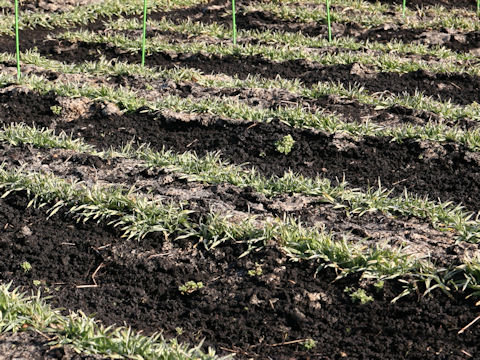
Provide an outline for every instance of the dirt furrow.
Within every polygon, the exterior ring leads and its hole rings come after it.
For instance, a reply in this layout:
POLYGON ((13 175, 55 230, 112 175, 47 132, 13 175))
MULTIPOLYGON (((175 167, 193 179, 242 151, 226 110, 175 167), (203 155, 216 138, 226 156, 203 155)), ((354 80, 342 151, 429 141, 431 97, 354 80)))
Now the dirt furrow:
MULTIPOLYGON (((231 55, 223 56, 213 54, 195 53, 174 53, 158 52, 146 57, 146 66, 160 66, 168 69, 178 67, 191 67, 202 71, 207 74, 224 74, 244 79, 250 74, 254 73, 265 78, 274 79, 278 76, 287 79, 298 79, 306 86, 311 86, 322 81, 328 81, 339 82, 347 87, 352 84, 358 84, 373 93, 382 92, 389 92, 397 94, 422 92, 426 95, 446 101, 451 101, 456 104, 465 105, 480 101, 480 95, 477 90, 480 86, 480 77, 464 74, 453 74, 431 73, 421 70, 402 74, 390 72, 379 72, 372 67, 356 63, 344 65, 335 65, 325 66, 312 62, 300 59, 280 62, 273 62, 258 55, 252 56, 235 56, 231 55)), ((79 42, 72 43, 68 41, 48 40, 37 46, 40 53, 49 58, 68 63, 77 63, 87 61, 96 61, 100 53, 111 61, 115 59, 132 63, 140 63, 140 53, 134 54, 107 44, 79 42)))
POLYGON ((436 231, 427 220, 401 216, 387 216, 381 213, 369 213, 362 216, 347 215, 346 211, 324 201, 320 198, 306 196, 299 194, 282 194, 270 198, 249 188, 241 188, 228 184, 206 184, 189 181, 182 175, 173 171, 157 168, 150 168, 140 160, 119 158, 105 159, 68 150, 54 149, 36 149, 29 146, 16 147, 0 144, 0 162, 9 168, 21 166, 24 171, 46 172, 65 179, 83 183, 88 186, 123 187, 128 188, 135 187, 135 194, 166 202, 182 203, 185 208, 196 213, 195 217, 200 217, 211 211, 221 214, 230 213, 237 222, 255 215, 259 226, 266 221, 287 216, 298 219, 307 226, 324 226, 326 231, 340 236, 346 236, 349 242, 371 247, 384 246, 396 249, 403 248, 402 252, 410 254, 418 258, 428 258, 439 266, 451 267, 462 263, 465 256, 471 256, 478 249, 478 245, 463 243, 456 244, 455 234, 436 231))
POLYGON ((480 31, 461 32, 450 29, 431 30, 417 29, 406 29, 396 25, 386 24, 366 31, 355 38, 362 40, 366 40, 384 43, 390 42, 394 39, 407 43, 417 43, 432 46, 441 46, 460 53, 465 52, 470 52, 476 55, 480 53, 480 31))
MULTIPOLYGON (((425 30, 404 28, 396 24, 388 24, 372 29, 366 29, 355 23, 332 23, 332 33, 334 37, 348 36, 363 40, 386 42, 394 40, 400 40, 408 43, 412 41, 432 46, 441 45, 455 51, 462 52, 473 51, 476 55, 480 50, 480 36, 478 31, 466 33, 456 31, 451 29, 425 30)), ((273 14, 261 10, 245 12, 241 9, 250 2, 238 2, 237 7, 237 14, 236 21, 238 29, 263 31, 267 30, 289 32, 300 32, 309 36, 327 36, 327 29, 326 24, 318 23, 305 23, 281 19, 273 14)), ((222 0, 215 0, 207 4, 200 4, 192 7, 175 9, 170 11, 160 11, 149 13, 149 19, 156 20, 167 19, 176 23, 180 23, 189 19, 193 21, 208 24, 216 23, 231 28, 231 18, 228 12, 231 4, 222 0)), ((45 29, 39 26, 36 30, 20 30, 21 49, 31 48, 40 44, 49 35, 53 35, 65 29, 45 29)), ((26 11, 41 8, 47 11, 64 11, 63 7, 54 1, 49 2, 39 1, 36 5, 30 3, 24 4, 26 11)), ((116 16, 111 19, 101 18, 89 24, 72 29, 74 30, 87 29, 96 31, 105 29, 103 21, 112 21, 116 16)), ((0 39, 1 47, 5 49, 13 48, 13 38, 3 35, 0 39)), ((417 6, 408 1, 408 6, 417 6)), ((123 18, 132 18, 132 15, 127 15, 123 18)), ((3 11, 10 11, 8 7, 3 11)), ((151 30, 147 35, 152 34, 151 30)))
MULTIPOLYGON (((448 9, 463 8, 471 10, 476 10, 476 5, 475 1, 469 0, 409 0, 406 2, 406 6, 412 9, 415 9, 419 7, 430 6, 442 6, 448 9)), ((403 2, 402 0, 366 0, 366 1, 375 3, 375 2, 379 1, 384 4, 389 4, 399 6, 401 6, 403 2)))
MULTIPOLYGON (((467 274, 448 272, 478 254, 479 244, 456 243, 456 234, 449 229, 437 230, 425 219, 371 211, 360 216, 324 198, 291 193, 267 197, 253 188, 193 180, 171 168, 154 167, 134 158, 109 158, 69 150, 36 148, 28 144, 13 146, 1 141, 0 162, 5 169, 49 173, 79 186, 121 187, 130 190, 131 208, 125 209, 125 219, 141 210, 134 196, 180 204, 189 212, 177 231, 148 232, 141 240, 123 237, 122 229, 113 227, 112 218, 95 221, 81 219, 66 206, 48 211, 59 199, 38 208, 30 202, 32 194, 26 190, 10 192, 0 199, 0 282, 48 297, 47 301, 67 314, 78 309, 107 325, 127 325, 148 335, 159 330, 165 338, 215 348, 220 355, 235 354, 237 359, 353 359, 416 359, 441 360, 479 358, 478 297, 471 296, 474 289, 463 291, 453 285, 467 274), (306 229, 321 226, 337 240, 343 235, 354 253, 379 247, 431 261, 440 274, 453 275, 449 297, 429 281, 414 283, 423 276, 421 268, 397 270, 405 276, 380 282, 355 272, 339 279, 339 270, 352 267, 348 254, 334 267, 322 262, 331 258, 329 243, 309 260, 292 260, 275 240, 266 241, 253 250, 246 240, 253 235, 235 235, 208 251, 204 245, 210 235, 210 212, 228 216, 232 224, 255 214, 254 227, 293 216, 306 229), (411 293, 392 303, 411 279, 411 293), (184 288, 192 281, 197 288, 184 288)), ((378 136, 353 138, 347 134, 292 128, 276 119, 256 123, 214 116, 222 110, 201 109, 202 114, 143 109, 126 113, 113 104, 79 97, 63 97, 51 92, 42 95, 17 84, 0 89, 0 125, 23 123, 65 132, 101 150, 120 148, 125 143, 181 153, 189 150, 201 156, 214 151, 231 163, 255 168, 263 176, 281 176, 288 170, 307 177, 323 176, 335 184, 344 178, 352 188, 365 189, 380 184, 395 196, 403 192, 464 205, 471 212, 480 210, 480 154, 458 144, 408 140, 401 142, 378 136), (291 150, 283 151, 277 143, 288 135, 294 140, 291 150)), ((299 80, 309 87, 320 81, 334 81, 349 87, 354 82, 372 93, 413 94, 417 91, 456 104, 480 103, 480 78, 463 74, 436 74, 420 71, 403 74, 380 72, 372 65, 355 64, 327 66, 304 60, 273 62, 259 56, 224 56, 201 53, 157 52, 147 58, 146 66, 197 68, 207 75, 226 74, 244 79, 252 75, 299 80)), ((365 123, 371 121, 388 126, 409 123, 445 122, 432 113, 395 106, 384 110, 336 96, 309 99, 278 89, 219 89, 165 79, 149 81, 139 76, 94 76, 90 74, 63 74, 22 63, 23 75, 42 73, 55 86, 66 82, 135 90, 150 103, 169 95, 192 100, 223 99, 264 110, 297 105, 308 112, 337 112, 341 119, 365 123)), ((54 36, 65 29, 41 29, 21 31, 21 51, 35 48, 45 57, 69 63, 96 61, 101 54, 112 61, 140 62, 140 56, 109 44, 59 41, 54 36)), ((463 33, 445 30, 409 31, 390 24, 369 31, 351 23, 334 25, 334 37, 340 34, 384 42, 395 38, 480 54, 480 32, 463 33)), ((0 334, 0 358, 96 360, 101 358, 77 355, 69 348, 50 348, 41 333, 0 334)), ((245 14, 242 6, 255 4, 254 0, 239 0, 237 24, 243 29, 297 32, 326 36, 325 24, 287 22, 260 10, 245 14)), ((215 0, 205 5, 150 14, 153 19, 167 18, 178 23, 186 19, 230 26, 229 0, 215 0)), ((20 5, 44 12, 64 12, 77 1, 71 0, 26 0, 20 5)), ((438 0, 439 5, 474 8, 474 1, 438 0)), ((73 30, 109 31, 101 19, 73 30)), ((430 56, 406 54, 402 60, 421 59, 432 65, 444 60, 430 56)), ((13 54, 15 49, 12 37, 0 37, 0 48, 13 54)), ((0 64, 2 74, 15 75, 15 63, 0 64)), ((307 51, 340 54, 345 49, 329 47, 307 51)), ((478 126, 471 119, 462 119, 456 124, 466 129, 478 126)), ((168 41, 184 43, 185 37, 167 31, 168 41)), ((407 6, 432 5, 434 0, 410 0, 407 6)), ((288 241, 290 235, 274 231, 270 239, 288 241)), ((379 0, 399 7, 400 0, 379 0)), ((332 8, 346 15, 354 9, 332 8)), ((70 205, 89 199, 66 199, 70 205)), ((301 3, 290 6, 312 7, 316 4, 301 3)), ((374 58, 378 52, 362 49, 374 58)), ((160 33, 149 28, 148 37, 160 33)), ((393 7, 387 16, 397 15, 393 7)), ((396 261, 384 256, 382 262, 396 261)))
MULTIPOLYGON (((445 119, 430 111, 409 108, 399 105, 388 107, 378 107, 360 102, 356 100, 335 95, 328 95, 317 98, 307 97, 280 89, 246 88, 226 88, 207 87, 200 85, 196 82, 176 82, 170 79, 161 78, 152 80, 136 75, 122 75, 89 77, 78 74, 61 74, 33 66, 29 66, 24 69, 24 74, 43 76, 52 81, 59 83, 63 81, 81 81, 92 85, 117 88, 123 87, 135 91, 139 96, 153 103, 166 96, 203 100, 217 98, 223 101, 233 101, 243 103, 254 109, 266 109, 273 110, 293 108, 300 108, 307 113, 322 113, 336 115, 342 122, 363 124, 374 123, 387 127, 394 127, 409 124, 414 125, 441 124, 466 130, 473 130, 480 126, 479 122, 467 118, 457 119, 445 119)), ((73 107, 80 102, 84 112, 88 112, 88 108, 93 102, 70 100, 64 98, 62 106, 73 107)), ((16 71, 15 63, 4 63, 1 67, 4 72, 15 75, 16 71)), ((47 116, 53 114, 49 109, 45 108, 47 116)), ((0 91, 10 91, 6 89, 0 91)))
POLYGON ((368 123, 375 123, 388 127, 400 126, 405 124, 422 125, 432 123, 458 127, 464 129, 476 129, 480 124, 476 121, 467 119, 451 120, 446 120, 434 113, 427 111, 408 108, 398 105, 386 108, 377 108, 373 105, 365 104, 353 99, 344 98, 340 96, 330 95, 315 99, 309 98, 279 89, 243 88, 219 88, 205 87, 193 82, 176 83, 172 80, 161 79, 155 80, 147 80, 139 76, 119 75, 108 78, 110 86, 122 86, 135 90, 139 96, 153 102, 157 101, 164 96, 172 95, 184 98, 205 99, 219 98, 223 100, 230 100, 238 101, 254 108, 272 109, 300 107, 306 112, 315 113, 323 112, 337 115, 343 122, 368 123))
POLYGON ((70 347, 52 347, 46 335, 32 331, 23 331, 14 333, 8 332, 0 334, 0 354, 4 360, 16 359, 41 360, 56 360, 60 359, 65 360, 106 360, 108 359, 97 355, 85 355, 79 354, 70 347))
MULTIPOLYGON (((421 44, 432 46, 440 45, 458 52, 467 52, 473 50, 477 53, 480 46, 480 32, 474 31, 466 33, 451 29, 444 29, 434 30, 405 28, 398 24, 387 24, 371 29, 367 29, 354 22, 344 23, 332 23, 332 37, 353 37, 359 40, 376 41, 386 43, 396 39, 405 43, 417 42, 421 44)), ((322 23, 290 21, 279 18, 273 14, 261 10, 246 12, 241 12, 243 7, 239 6, 236 21, 238 29, 246 30, 271 31, 279 31, 291 33, 300 32, 305 35, 326 37, 328 33, 327 25, 322 23)), ((220 24, 228 28, 231 28, 231 17, 228 13, 230 5, 223 0, 218 0, 205 5, 199 5, 183 9, 177 9, 166 12, 154 12, 149 15, 152 20, 166 19, 175 23, 181 23, 187 20, 209 24, 220 24)))
MULTIPOLYGON (((301 32, 307 35, 312 36, 327 35, 327 30, 326 24, 318 23, 301 23, 293 21, 287 21, 279 18, 273 14, 262 11, 245 12, 243 9, 245 2, 240 2, 237 4, 236 22, 238 29, 263 31, 268 30, 290 32, 301 32)), ((215 0, 207 4, 202 4, 182 9, 175 9, 171 11, 163 12, 154 12, 150 14, 150 19, 155 20, 167 19, 175 23, 180 23, 187 20, 209 24, 217 23, 229 28, 232 26, 232 22, 231 15, 229 15, 230 3, 223 0, 215 0)), ((344 29, 343 35, 353 35, 358 28, 357 24, 349 24, 350 26, 343 25, 344 29)), ((341 25, 336 30, 336 35, 340 31, 341 25)))
MULTIPOLYGON (((31 12, 40 13, 44 12, 53 13, 61 13, 71 11, 74 7, 79 6, 83 6, 97 2, 100 0, 24 0, 19 3, 19 11, 22 16, 26 12, 33 13, 31 12)), ((0 9, 6 13, 14 13, 14 6, 12 2, 12 6, 1 8, 0 9)))
POLYGON ((58 116, 54 116, 50 107, 59 104, 54 94, 39 96, 31 92, 18 98, 5 92, 0 97, 1 108, 0 119, 4 124, 22 122, 72 133, 101 148, 118 147, 132 140, 149 144, 155 149, 167 148, 179 152, 190 150, 202 155, 209 151, 221 151, 223 157, 237 164, 247 163, 267 175, 283 175, 284 171, 290 169, 297 173, 313 177, 320 174, 334 181, 344 178, 354 187, 365 189, 368 184, 375 186, 380 181, 383 187, 395 189, 393 194, 401 194, 405 188, 412 193, 446 201, 450 200, 464 205, 475 212, 480 206, 480 191, 479 154, 470 152, 457 144, 438 144, 408 140, 402 143, 392 142, 390 138, 372 137, 356 140, 341 134, 330 134, 292 128, 277 122, 267 123, 236 123, 207 115, 153 114, 139 112, 121 115, 105 113, 105 107, 100 104, 86 116, 65 122, 58 116), (292 152, 287 155, 278 152, 275 143, 286 135, 291 135, 295 141, 292 152))
POLYGON ((344 289, 348 287, 358 288, 358 279, 352 277, 332 283, 336 275, 332 270, 322 270, 314 277, 317 265, 311 262, 290 263, 277 248, 270 246, 239 259, 245 248, 238 244, 224 244, 212 251, 206 251, 188 241, 174 243, 161 241, 162 236, 148 238, 141 242, 121 240, 107 228, 97 224, 79 223, 60 212, 49 218, 43 211, 25 207, 28 201, 21 193, 0 200, 0 225, 5 230, 1 242, 0 279, 31 289, 41 288, 51 296, 50 303, 70 309, 81 309, 107 324, 120 324, 124 322, 147 332, 163 330, 166 337, 178 336, 180 340, 196 343, 205 338, 205 346, 215 346, 221 353, 236 352, 239 358, 281 359, 314 357, 320 359, 347 356, 352 359, 397 359, 400 352, 405 359, 420 357, 427 359, 446 359, 461 356, 462 351, 477 355, 478 327, 472 327, 461 336, 456 333, 475 317, 476 307, 461 295, 450 298, 435 292, 432 298, 405 297, 394 305, 389 301, 402 290, 398 282, 388 282, 377 290, 366 282, 361 286, 376 299, 367 304, 354 303, 344 289), (190 294, 181 294, 179 287, 188 281, 202 282, 203 288, 190 294), (316 342, 310 351, 299 342, 281 346, 275 345, 286 341, 311 338, 316 342), (27 260, 32 268, 27 272, 19 265, 27 260), (81 287, 93 284, 92 275, 97 269, 94 280, 97 286, 81 287), (248 273, 252 268, 256 271, 254 276, 248 273))

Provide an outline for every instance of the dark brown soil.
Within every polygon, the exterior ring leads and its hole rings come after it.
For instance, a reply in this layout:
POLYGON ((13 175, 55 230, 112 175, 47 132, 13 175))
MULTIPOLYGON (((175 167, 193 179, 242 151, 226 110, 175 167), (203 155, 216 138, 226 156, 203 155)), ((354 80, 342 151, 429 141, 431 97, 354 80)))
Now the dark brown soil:
MULTIPOLYGON (((372 29, 365 29, 355 23, 333 23, 332 32, 334 37, 348 36, 363 40, 386 42, 397 40, 407 43, 415 41, 428 45, 441 45, 458 52, 464 52, 480 48, 480 37, 478 31, 466 33, 457 33, 451 29, 441 29, 437 32, 443 37, 436 36, 433 40, 429 37, 432 31, 421 29, 404 28, 397 25, 388 24, 372 29)), ((289 32, 300 32, 309 36, 326 36, 328 31, 325 23, 305 23, 280 19, 274 15, 263 11, 243 12, 240 2, 236 20, 238 29, 263 31, 267 30, 289 32)), ((155 12, 150 14, 150 18, 157 20, 164 18, 177 23, 187 20, 209 24, 215 23, 220 24, 228 28, 231 27, 231 18, 228 13, 230 3, 225 4, 225 0, 216 0, 206 5, 201 5, 164 12, 155 12)), ((432 3, 445 5, 446 2, 433 1, 432 3)), ((470 5, 475 5, 474 1, 469 1, 470 5)), ((410 5, 415 7, 415 1, 410 5)), ((432 5, 427 1, 425 5, 432 5)), ((412 2, 407 0, 407 5, 412 2)))
POLYGON ((110 118, 107 124, 102 117, 95 116, 76 123, 70 123, 56 127, 68 132, 72 131, 97 146, 104 147, 119 145, 135 137, 137 141, 145 142, 157 149, 164 147, 180 152, 188 149, 202 155, 209 151, 221 151, 223 157, 238 164, 246 163, 256 168, 266 175, 282 175, 286 169, 308 176, 324 175, 334 181, 343 177, 353 186, 364 188, 368 184, 377 186, 379 179, 384 187, 397 189, 396 194, 402 193, 404 187, 413 193, 445 201, 450 200, 461 203, 473 210, 479 207, 480 175, 478 171, 478 158, 455 145, 435 146, 409 141, 402 143, 391 142, 388 138, 368 138, 357 142, 350 139, 295 129, 278 123, 262 124, 250 128, 250 124, 234 125, 221 121, 204 126, 195 121, 187 123, 175 121, 163 116, 156 117, 131 114, 126 116, 110 118), (288 134, 292 135, 296 142, 291 154, 283 155, 276 151, 275 142, 288 134))
MULTIPOLYGON (((441 5, 448 9, 459 8, 464 8, 472 10, 476 8, 476 4, 475 0, 407 0, 406 3, 407 7, 414 9, 419 7, 441 5)), ((403 0, 365 0, 374 3, 378 1, 385 4, 400 5, 403 4, 403 0)))
MULTIPOLYGON (((23 0, 19 2, 19 12, 21 17, 25 12, 54 12, 59 13, 68 11, 77 6, 86 5, 90 3, 94 3, 96 1, 94 0, 32 0, 23 0)), ((11 6, 5 7, 0 8, 0 9, 6 13, 14 13, 14 5, 12 2, 11 6)))
MULTIPOLYGON (((465 39, 462 34, 455 34, 444 29, 439 30, 446 38, 439 43, 432 44, 421 36, 425 31, 418 29, 398 28, 395 24, 393 29, 385 30, 381 27, 372 29, 365 29, 355 23, 334 23, 332 29, 334 37, 345 36, 352 36, 361 40, 382 41, 390 41, 395 39, 405 42, 417 41, 431 45, 442 45, 455 51, 463 52, 479 48, 480 44, 478 32, 467 33, 465 39)), ((239 2, 237 6, 237 25, 239 29, 262 31, 266 30, 290 32, 301 32, 306 35, 313 36, 327 36, 327 28, 325 24, 319 23, 305 23, 280 19, 274 15, 263 11, 244 12, 242 7, 243 3, 239 2)), ((230 3, 220 0, 215 0, 210 3, 167 11, 152 12, 148 17, 153 20, 165 18, 176 23, 189 19, 196 22, 200 22, 208 24, 217 23, 231 28, 231 19, 228 14, 230 3)), ((34 30, 20 30, 21 48, 31 48, 41 43, 47 34, 55 34, 63 29, 44 29, 40 27, 34 30)), ((100 18, 92 23, 78 28, 82 29, 97 30, 104 29, 103 21, 108 21, 108 18, 100 18)), ((0 44, 13 48, 13 40, 6 37, 0 37, 0 44)), ((41 1, 45 9, 59 7, 59 11, 62 11, 61 4, 50 3, 41 1)), ((30 10, 39 6, 32 3, 25 3, 25 10, 30 10)), ((416 1, 406 2, 415 8, 416 1)), ((475 6, 474 1, 469 1, 470 5, 475 6)), ((148 31, 147 37, 155 33, 148 31)), ((448 5, 446 1, 441 2, 444 6, 448 5)), ((424 5, 431 5, 428 0, 424 5)), ((459 2, 461 7, 466 4, 459 2)), ((126 18, 134 17, 129 14, 126 18)), ((8 12, 9 8, 2 9, 8 12)), ((239 38, 240 43, 244 40, 239 38)))
POLYGON ((238 358, 281 359, 398 359, 399 353, 402 359, 464 359, 467 353, 474 357, 479 356, 477 340, 480 329, 472 326, 460 336, 456 333, 477 316, 477 309, 460 295, 451 299, 437 292, 434 297, 407 296, 394 305, 389 301, 402 290, 398 283, 389 281, 379 293, 368 285, 365 290, 375 296, 375 301, 364 305, 354 303, 344 291, 347 286, 358 287, 357 278, 351 277, 334 283, 335 274, 329 270, 321 271, 315 278, 316 265, 311 262, 291 263, 276 247, 269 247, 239 259, 244 247, 227 243, 212 251, 204 251, 201 245, 194 247, 195 241, 163 242, 163 236, 152 236, 141 242, 120 240, 115 231, 99 225, 78 223, 61 212, 48 219, 42 210, 25 209, 28 201, 22 193, 0 200, 0 226, 5 230, 0 242, 0 280, 11 281, 28 289, 34 289, 33 280, 42 281, 40 288, 50 296, 53 305, 83 310, 108 324, 125 322, 148 333, 163 330, 166 337, 178 336, 180 340, 196 343, 205 337, 205 345, 215 346, 220 353, 236 353, 238 358), (182 295, 177 288, 188 280, 202 281, 205 288, 188 295, 182 295), (282 342, 313 338, 318 346, 308 352, 300 343, 282 346, 282 342), (260 264, 262 275, 249 276, 247 271, 260 264), (26 272, 19 265, 26 260, 32 265, 32 271, 26 272), (98 269, 95 279, 98 287, 77 287, 93 284, 92 273, 98 269))
MULTIPOLYGON (((435 42, 428 38, 429 30, 403 28, 396 25, 388 24, 372 29, 365 29, 355 23, 333 23, 332 34, 335 37, 348 36, 363 40, 386 42, 397 40, 407 43, 415 41, 429 45, 441 45, 455 51, 462 52, 480 48, 480 38, 478 30, 466 34, 456 33, 451 30, 442 29, 438 32, 443 34, 443 38, 437 37, 435 42)), ((261 11, 243 12, 240 4, 237 14, 236 22, 239 29, 263 31, 267 30, 289 32, 300 32, 309 36, 326 36, 328 31, 325 23, 306 23, 283 20, 270 13, 261 11)), ((167 12, 155 12, 149 15, 153 19, 160 19, 164 18, 177 23, 188 20, 209 24, 215 23, 221 24, 227 28, 231 27, 231 19, 227 12, 230 4, 222 0, 217 0, 205 5, 200 5, 182 9, 177 9, 167 12)), ((432 3, 446 5, 441 1, 432 1, 432 3)), ((407 4, 414 3, 409 6, 415 6, 415 2, 407 1, 407 4)), ((475 6, 474 1, 469 1, 470 5, 475 6)), ((432 5, 427 1, 425 5, 432 5)))
POLYGON ((450 200, 463 204, 473 211, 480 205, 480 178, 478 157, 453 144, 437 146, 410 141, 396 143, 387 138, 369 137, 359 142, 344 138, 294 129, 281 124, 259 124, 253 128, 249 124, 241 125, 232 125, 223 121, 205 126, 195 122, 183 123, 161 116, 157 118, 133 114, 121 117, 110 118, 107 125, 102 117, 95 117, 57 127, 68 132, 72 130, 87 141, 101 147, 120 145, 134 138, 138 141, 149 143, 156 149, 166 148, 181 152, 188 149, 202 155, 209 151, 221 151, 223 157, 237 164, 247 163, 267 175, 282 175, 286 169, 308 176, 322 175, 334 180, 344 178, 354 187, 365 188, 367 184, 377 185, 379 180, 385 188, 396 188, 395 194, 400 194, 405 187, 412 193, 446 201, 450 200), (276 151, 275 142, 289 134, 295 139, 295 146, 290 154, 284 155, 276 151))
MULTIPOLYGON (((399 94, 405 92, 413 94, 417 91, 462 105, 480 101, 480 96, 477 90, 480 86, 480 78, 463 74, 431 74, 421 71, 399 74, 387 72, 377 72, 373 69, 356 64, 332 66, 324 66, 302 60, 297 60, 275 63, 258 56, 243 57, 235 56, 223 56, 200 54, 182 54, 156 53, 147 57, 146 64, 150 66, 159 66, 169 68, 183 66, 195 68, 207 73, 224 73, 231 76, 235 75, 242 79, 253 73, 268 78, 279 76, 288 79, 299 79, 308 87, 320 81, 337 81, 347 86, 353 83, 359 84, 372 93, 386 91, 399 94)), ((59 33, 62 29, 51 30, 39 28, 32 30, 26 30, 21 33, 21 49, 26 50, 36 47, 41 54, 50 58, 69 63, 74 62, 95 61, 100 53, 108 59, 126 61, 134 63, 140 62, 140 54, 132 54, 106 44, 97 44, 78 42, 73 44, 67 41, 45 40, 47 35, 59 33)), ((166 13, 154 13, 151 18, 168 16, 174 21, 192 17, 196 20, 209 22, 225 20, 221 13, 224 9, 223 0, 203 6, 177 10, 166 13), (193 16, 200 13, 200 18, 193 16)), ((364 32, 359 36, 363 39, 386 41, 396 38, 406 41, 422 41, 423 33, 415 30, 381 27, 364 32)), ((480 44, 478 32, 473 32, 463 35, 443 32, 446 37, 442 44, 454 50, 465 51, 478 48, 480 44)), ((263 24, 276 24, 278 19, 269 19, 269 14, 250 14, 244 17, 239 16, 238 23, 246 28, 262 29, 263 24), (243 19, 248 23, 242 24, 243 19)), ((6 51, 15 52, 14 38, 2 36, 0 40, 0 47, 6 51)), ((98 20, 81 28, 95 31, 103 28, 103 19, 98 20)), ((352 31, 358 31, 354 24, 350 24, 352 31)), ((286 26, 286 31, 297 31, 286 26)), ((425 35, 428 43, 430 35, 425 35)))
POLYGON ((480 48, 480 32, 474 31, 466 33, 454 32, 444 29, 436 31, 431 31, 419 29, 404 29, 397 26, 391 26, 386 25, 368 30, 357 36, 358 40, 366 40, 384 43, 390 42, 394 39, 407 43, 416 42, 433 46, 443 46, 451 50, 458 52, 467 52, 471 50, 476 50, 480 48))

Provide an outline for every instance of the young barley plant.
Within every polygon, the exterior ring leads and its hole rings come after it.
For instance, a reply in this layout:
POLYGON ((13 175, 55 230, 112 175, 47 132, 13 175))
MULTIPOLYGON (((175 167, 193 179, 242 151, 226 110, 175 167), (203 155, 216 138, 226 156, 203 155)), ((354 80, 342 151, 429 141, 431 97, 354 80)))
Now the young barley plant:
POLYGON ((203 288, 204 286, 205 285, 201 282, 189 281, 182 285, 178 288, 182 295, 189 294, 190 294, 199 290, 203 288))
POLYGON ((292 137, 291 135, 286 135, 275 143, 277 151, 286 155, 288 155, 291 151, 294 145, 295 141, 292 137))

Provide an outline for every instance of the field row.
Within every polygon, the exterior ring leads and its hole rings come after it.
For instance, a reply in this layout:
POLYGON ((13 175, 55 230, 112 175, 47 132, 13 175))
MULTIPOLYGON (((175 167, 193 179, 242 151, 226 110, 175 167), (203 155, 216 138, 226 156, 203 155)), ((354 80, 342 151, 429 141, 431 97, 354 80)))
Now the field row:
POLYGON ((403 18, 399 4, 344 0, 332 4, 334 41, 326 40, 324 1, 238 2, 238 45, 231 44, 230 2, 154 1, 148 21, 146 67, 140 66, 141 32, 139 1, 110 1, 41 6, 40 12, 23 2, 21 23, 22 77, 17 81, 9 4, 0 2, 0 149, 0 225, 4 230, 0 270, 0 342, 18 341, 33 357, 32 342, 44 357, 56 349, 69 356, 72 347, 86 359, 112 355, 150 359, 214 359, 234 354, 236 358, 383 358, 460 358, 477 356, 480 261, 478 247, 480 236, 480 166, 478 32, 476 3, 443 1, 441 5, 418 8, 412 0, 403 18), (40 292, 38 296, 19 295, 19 291, 40 292))

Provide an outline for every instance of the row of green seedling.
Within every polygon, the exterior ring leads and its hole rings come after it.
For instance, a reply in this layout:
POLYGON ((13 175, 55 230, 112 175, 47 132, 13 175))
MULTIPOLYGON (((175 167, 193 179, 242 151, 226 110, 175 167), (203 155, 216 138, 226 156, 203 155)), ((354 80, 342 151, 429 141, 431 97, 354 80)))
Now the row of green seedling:
MULTIPOLYGON (((15 0, 14 6, 15 6, 14 12, 15 14, 15 38, 16 54, 17 76, 17 80, 20 80, 21 76, 20 61, 19 31, 19 11, 18 0, 15 0)), ((141 61, 141 65, 144 66, 145 65, 146 47, 146 34, 147 12, 148 7, 147 4, 147 0, 144 0, 143 9, 143 21, 142 38, 141 61)), ((233 44, 237 45, 237 37, 236 14, 236 9, 235 0, 231 0, 232 4, 232 38, 233 44)), ((328 36, 330 42, 332 38, 331 35, 330 7, 330 0, 326 0, 327 12, 328 36)))
MULTIPOLYGON (((18 81, 21 77, 20 62, 19 32, 19 11, 18 0, 15 0, 15 38, 16 54, 17 76, 18 81)), ((147 7, 147 0, 144 0, 143 9, 143 28, 142 35, 141 58, 141 65, 145 67, 146 45, 146 39, 147 7)), ((236 9, 235 0, 231 0, 232 6, 232 41, 235 46, 237 42, 236 9)), ((331 13, 330 8, 330 0, 326 0, 326 15, 328 38, 330 43, 332 40, 331 13)), ((403 0, 402 7, 402 13, 405 18, 406 6, 406 0, 403 0)), ((477 0, 477 14, 480 14, 480 0, 477 0)))

